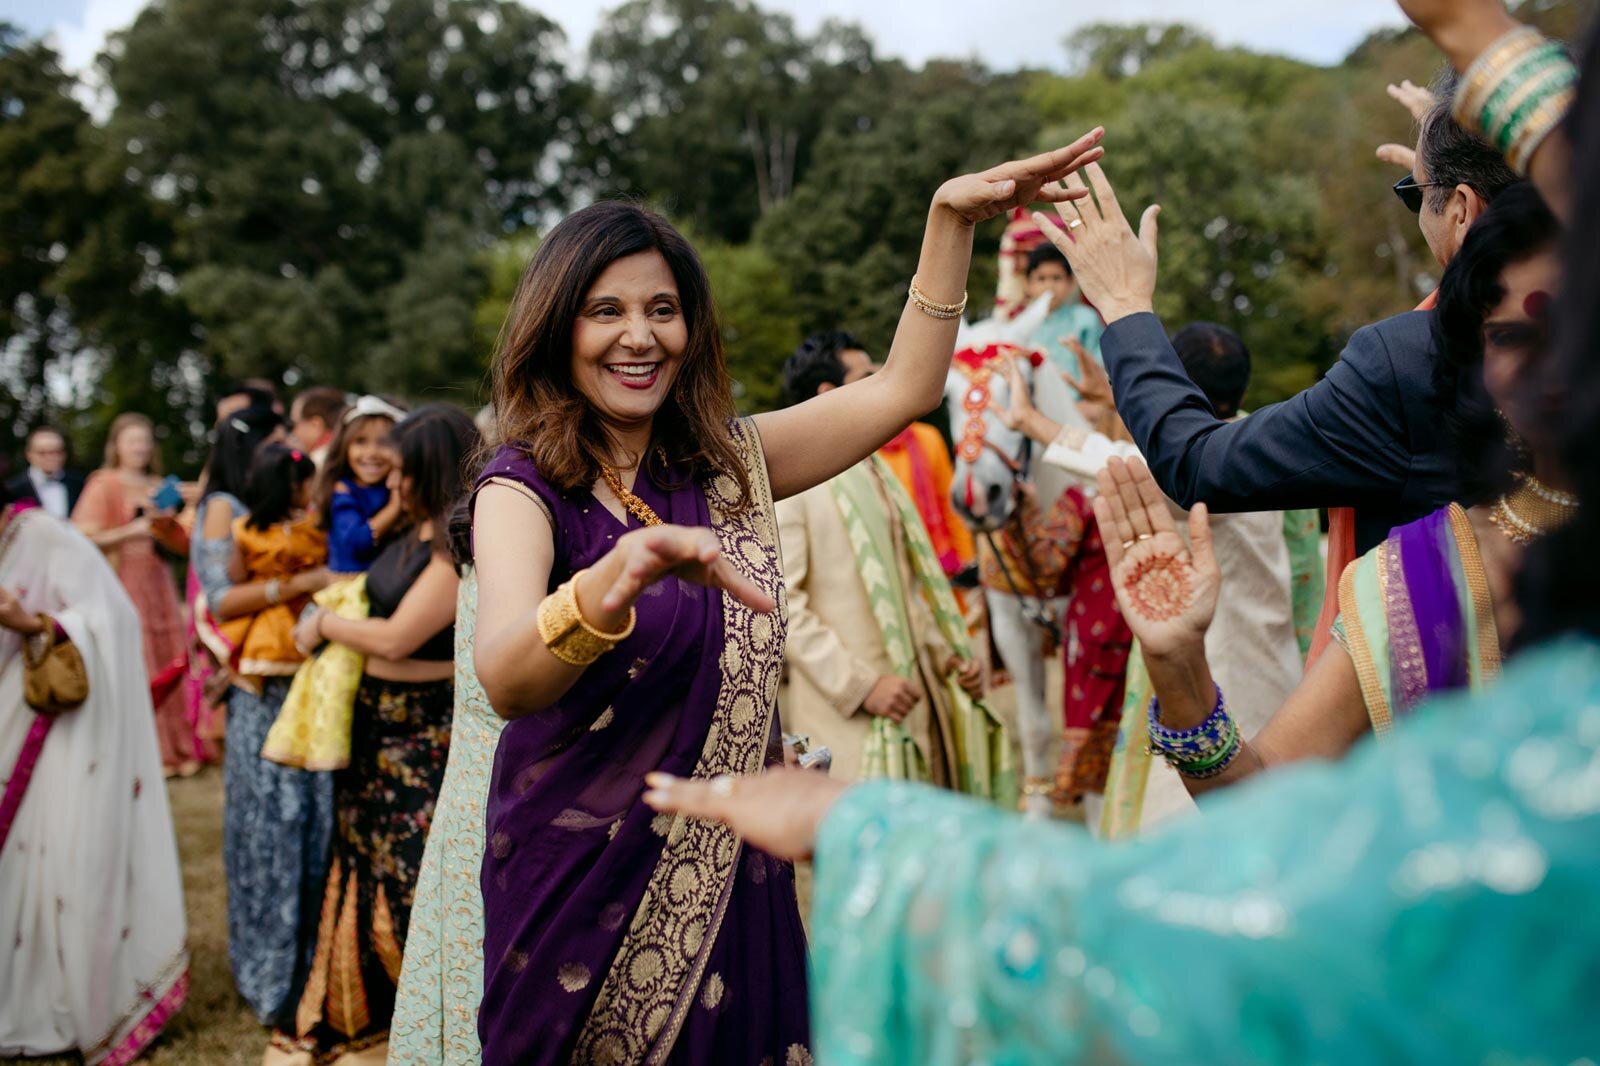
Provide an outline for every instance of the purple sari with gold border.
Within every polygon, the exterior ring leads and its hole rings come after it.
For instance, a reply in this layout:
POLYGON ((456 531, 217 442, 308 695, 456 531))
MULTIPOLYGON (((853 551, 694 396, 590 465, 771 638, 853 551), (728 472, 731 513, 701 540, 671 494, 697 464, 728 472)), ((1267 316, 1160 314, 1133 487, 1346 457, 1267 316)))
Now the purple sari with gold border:
MULTIPOLYGON (((507 724, 499 741, 489 793, 482 884, 485 912, 484 997, 478 1020, 485 1064, 809 1061, 805 942, 796 901, 792 866, 741 845, 725 827, 656 814, 640 802, 643 774, 658 769, 682 776, 749 773, 782 758, 776 703, 784 645, 784 612, 760 616, 721 592, 667 578, 640 597, 634 634, 595 664, 555 706, 507 724)), ((668 523, 713 528, 730 563, 781 602, 782 588, 767 468, 753 423, 740 420, 731 429, 747 464, 754 499, 737 513, 731 477, 695 484, 684 469, 651 464, 633 490, 668 523)), ((561 494, 548 485, 521 451, 505 446, 490 462, 478 482, 508 483, 533 497, 549 514, 556 544, 551 587, 602 557, 628 529, 586 490, 561 494)))
POLYGON ((1348 651, 1355 667, 1373 730, 1379 737, 1390 733, 1394 722, 1432 693, 1464 688, 1476 690, 1499 673, 1500 651, 1486 575, 1469 517, 1459 505, 1454 504, 1397 529, 1381 544, 1350 564, 1341 578, 1335 634, 1348 651))

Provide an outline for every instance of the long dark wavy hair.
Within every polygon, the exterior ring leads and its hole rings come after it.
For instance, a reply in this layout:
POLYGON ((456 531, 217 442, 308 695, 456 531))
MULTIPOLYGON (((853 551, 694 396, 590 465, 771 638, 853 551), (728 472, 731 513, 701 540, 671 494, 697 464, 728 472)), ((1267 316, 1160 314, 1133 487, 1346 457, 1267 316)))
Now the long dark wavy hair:
POLYGON ((1563 282, 1555 307, 1553 351, 1527 394, 1530 424, 1544 429, 1538 443, 1555 455, 1582 505, 1574 521, 1563 529, 1544 538, 1527 552, 1516 588, 1524 619, 1516 641, 1523 646, 1565 632, 1579 631, 1600 638, 1600 448, 1600 302, 1593 296, 1600 279, 1600 29, 1598 25, 1586 45, 1576 101, 1566 123, 1573 147, 1572 191, 1573 209, 1563 244, 1563 282))
MULTIPOLYGON (((739 500, 748 502, 750 486, 728 429, 735 407, 707 275, 696 252, 682 234, 662 217, 631 202, 603 201, 569 215, 545 237, 523 273, 501 334, 493 369, 493 400, 501 440, 522 447, 548 483, 563 491, 590 487, 600 476, 601 462, 610 458, 605 426, 573 382, 571 372, 571 340, 576 319, 596 278, 616 259, 653 250, 665 259, 674 277, 688 332, 688 343, 671 393, 654 418, 650 455, 660 447, 671 460, 686 462, 697 481, 722 473, 737 481, 739 500)), ((661 475, 644 456, 643 469, 660 484, 661 475)))
MULTIPOLYGON (((1514 473, 1526 471, 1526 465, 1483 381, 1484 321, 1506 296, 1501 280, 1504 269, 1549 247, 1559 236, 1559 225, 1532 183, 1520 182, 1501 193, 1475 223, 1442 276, 1433 324, 1437 357, 1434 367, 1434 384, 1450 434, 1460 490, 1459 502, 1468 507, 1492 500, 1512 487, 1514 473)), ((1535 374, 1537 368, 1531 365, 1526 373, 1535 374)))
POLYGON ((467 469, 470 458, 479 451, 480 439, 475 423, 465 413, 448 404, 436 403, 417 408, 395 427, 390 438, 398 454, 402 476, 408 481, 404 502, 405 513, 412 523, 432 522, 435 533, 432 539, 433 550, 441 555, 451 553, 449 519, 470 486, 467 469))

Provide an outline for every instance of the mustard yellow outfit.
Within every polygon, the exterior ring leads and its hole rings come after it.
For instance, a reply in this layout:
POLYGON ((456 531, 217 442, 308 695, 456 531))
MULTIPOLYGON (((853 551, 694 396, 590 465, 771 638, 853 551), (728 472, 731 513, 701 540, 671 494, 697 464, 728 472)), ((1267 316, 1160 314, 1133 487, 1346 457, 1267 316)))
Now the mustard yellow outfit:
MULTIPOLYGON (((218 628, 236 649, 233 666, 236 673, 246 678, 293 675, 304 658, 294 645, 293 628, 310 597, 300 596, 283 600, 258 612, 222 623, 218 628)), ((250 526, 248 518, 235 519, 232 528, 235 544, 244 564, 247 582, 286 578, 297 572, 323 564, 326 559, 326 537, 312 517, 306 516, 259 529, 250 526)))

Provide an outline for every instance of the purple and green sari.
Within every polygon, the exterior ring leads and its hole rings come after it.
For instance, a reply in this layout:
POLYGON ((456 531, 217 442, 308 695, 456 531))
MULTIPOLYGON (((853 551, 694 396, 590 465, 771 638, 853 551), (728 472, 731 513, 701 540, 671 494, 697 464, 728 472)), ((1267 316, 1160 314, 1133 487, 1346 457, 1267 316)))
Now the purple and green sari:
POLYGON ((1429 694, 1456 689, 1478 690, 1499 673, 1500 651, 1488 586, 1476 538, 1466 512, 1456 503, 1392 531, 1388 539, 1346 567, 1339 586, 1340 613, 1334 629, 1354 663, 1374 733, 1381 737, 1391 732, 1395 718, 1406 715, 1429 694))
MULTIPOLYGON (((640 597, 633 635, 593 665, 556 705, 506 725, 496 753, 488 802, 482 885, 484 908, 484 996, 478 1019, 485 1064, 809 1062, 805 946, 791 866, 741 844, 725 827, 655 813, 640 802, 644 774, 656 770, 694 777, 754 772, 783 758, 775 706, 784 649, 784 614, 759 615, 722 593, 668 577, 640 597)), ((741 420, 731 430, 747 464, 753 499, 740 511, 731 477, 696 483, 681 466, 649 463, 633 489, 666 523, 713 528, 729 562, 782 603, 776 531, 764 457, 753 424, 741 420)), ((599 560, 629 530, 586 490, 562 493, 548 485, 521 450, 504 446, 479 479, 510 485, 533 497, 550 517, 556 545, 551 587, 599 560)))

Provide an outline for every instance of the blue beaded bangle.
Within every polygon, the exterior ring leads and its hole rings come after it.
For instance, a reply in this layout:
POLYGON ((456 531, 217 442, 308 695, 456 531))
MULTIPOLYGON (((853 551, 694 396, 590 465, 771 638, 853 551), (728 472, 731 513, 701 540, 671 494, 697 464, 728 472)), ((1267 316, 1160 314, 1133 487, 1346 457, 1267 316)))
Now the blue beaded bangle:
POLYGON ((1226 771, 1244 747, 1236 725, 1230 718, 1228 725, 1228 732, 1224 747, 1216 754, 1202 760, 1170 762, 1180 775, 1197 779, 1214 777, 1226 771))
POLYGON ((1174 730, 1161 724, 1159 699, 1152 697, 1147 712, 1151 752, 1160 754, 1179 772, 1192 777, 1209 777, 1223 772, 1242 748, 1242 742, 1236 725, 1227 711, 1222 692, 1218 686, 1215 708, 1200 725, 1186 730, 1174 730))

